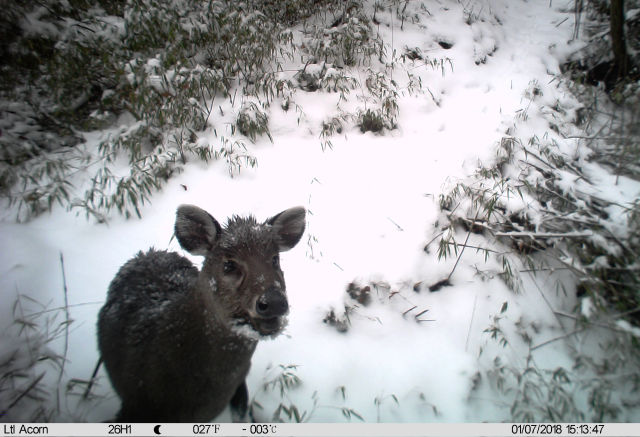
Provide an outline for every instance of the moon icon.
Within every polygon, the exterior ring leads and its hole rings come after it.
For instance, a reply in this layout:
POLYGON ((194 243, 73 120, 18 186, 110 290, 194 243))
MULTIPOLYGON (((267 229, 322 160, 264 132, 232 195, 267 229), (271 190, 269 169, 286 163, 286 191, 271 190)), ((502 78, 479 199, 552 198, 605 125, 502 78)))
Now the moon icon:
POLYGON ((161 425, 155 425, 153 429, 155 434, 158 435, 162 434, 161 433, 160 429, 161 425))

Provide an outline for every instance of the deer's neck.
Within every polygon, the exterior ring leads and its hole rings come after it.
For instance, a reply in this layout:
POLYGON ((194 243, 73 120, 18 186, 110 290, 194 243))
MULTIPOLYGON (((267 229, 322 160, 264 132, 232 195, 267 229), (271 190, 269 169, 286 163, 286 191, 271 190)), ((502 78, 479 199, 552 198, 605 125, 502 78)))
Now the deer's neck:
POLYGON ((225 316, 224 311, 216 300, 215 294, 211 284, 206 279, 200 278, 198 285, 192 292, 193 294, 189 299, 185 299, 185 303, 191 307, 189 313, 194 314, 192 328, 193 330, 198 331, 196 337, 201 338, 204 336, 212 349, 227 349, 236 351, 239 355, 245 353, 251 355, 255 349, 257 342, 256 340, 239 334, 231 328, 229 319, 225 316))

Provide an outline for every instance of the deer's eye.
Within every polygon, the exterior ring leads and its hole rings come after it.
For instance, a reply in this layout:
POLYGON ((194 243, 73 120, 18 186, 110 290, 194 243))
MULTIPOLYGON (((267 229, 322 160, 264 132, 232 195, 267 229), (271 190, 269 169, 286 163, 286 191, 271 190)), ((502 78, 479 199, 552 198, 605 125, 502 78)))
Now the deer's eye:
POLYGON ((223 273, 227 275, 234 274, 238 272, 239 268, 237 263, 231 260, 228 260, 224 262, 223 267, 223 273))
POLYGON ((280 267, 280 262, 279 255, 275 255, 272 259, 272 263, 273 267, 278 268, 280 267))

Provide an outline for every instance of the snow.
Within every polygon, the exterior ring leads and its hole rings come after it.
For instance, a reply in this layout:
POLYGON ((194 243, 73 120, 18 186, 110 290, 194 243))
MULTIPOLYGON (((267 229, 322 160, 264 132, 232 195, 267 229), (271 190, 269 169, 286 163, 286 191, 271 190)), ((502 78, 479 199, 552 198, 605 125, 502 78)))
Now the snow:
MULTIPOLYGON (((522 139, 529 133, 541 136, 550 129, 542 107, 561 101, 569 119, 577 104, 553 79, 565 57, 582 43, 570 43, 574 18, 567 1, 521 0, 461 1, 422 1, 429 13, 421 12, 417 1, 410 4, 421 21, 390 25, 390 13, 381 14, 378 30, 393 50, 416 47, 432 59, 449 58, 443 69, 433 69, 418 60, 408 67, 429 92, 399 97, 398 128, 379 135, 349 129, 331 138, 332 148, 323 150, 318 140, 322 120, 336 114, 337 93, 297 91, 293 98, 305 113, 271 107, 269 127, 274 142, 262 137, 249 150, 258 160, 258 168, 245 168, 231 180, 224 163, 190 164, 143 208, 141 221, 113 217, 108 224, 95 224, 59 208, 26 224, 13 224, 11 210, 4 212, 0 228, 0 320, 9 326, 16 295, 26 295, 54 309, 64 303, 61 253, 72 320, 64 379, 88 379, 98 358, 94 326, 109 283, 120 266, 137 252, 152 247, 183 252, 172 237, 175 211, 179 204, 194 204, 210 212, 218 221, 235 214, 254 214, 261 221, 291 206, 302 205, 308 210, 306 232, 298 246, 281 256, 290 304, 289 322, 285 332, 274 340, 259 342, 248 379, 249 395, 263 406, 256 416, 268 422, 279 404, 294 405, 317 422, 348 421, 343 409, 352 409, 367 422, 510 421, 509 407, 484 383, 474 392, 474 376, 493 367, 496 358, 523 370, 529 347, 520 334, 526 331, 536 345, 563 335, 566 329, 552 310, 571 311, 578 303, 574 294, 557 292, 558 279, 571 291, 573 280, 556 272, 525 277, 519 295, 510 290, 500 278, 503 267, 495 260, 467 248, 447 287, 431 293, 427 287, 449 276, 456 259, 437 260, 436 247, 424 247, 434 237, 439 216, 438 196, 479 167, 496 161, 496 147, 524 112, 528 118, 519 127, 522 139), (282 368, 290 365, 302 384, 283 395, 264 387, 282 368), (339 314, 346 304, 356 305, 344 334, 322 321, 332 308, 339 314), (371 305, 358 305, 345 294, 348 284, 355 281, 362 286, 373 284, 371 305), (505 347, 484 331, 498 323, 509 343, 505 347), (543 99, 532 104, 532 85, 539 88, 543 99), (447 41, 452 47, 446 50, 436 42, 447 41)), ((69 411, 61 416, 65 419, 100 421, 112 418, 119 405, 102 370, 96 392, 107 397, 83 408, 81 419, 69 411)), ((532 357, 542 369, 572 368, 570 343, 557 341, 536 350, 532 357)), ((625 178, 618 184, 592 166, 606 196, 622 203, 640 194, 639 183, 625 178)), ((560 184, 567 191, 579 189, 580 183, 568 172, 560 184)), ((624 210, 612 205, 609 212, 624 224, 624 210)), ((592 301, 582 300, 582 313, 587 316, 594 310, 592 301)), ((360 105, 355 90, 344 105, 360 105)), ((619 324, 619 328, 638 336, 637 328, 619 324)), ((313 65, 306 72, 319 75, 323 66, 313 65)), ((210 120, 211 125, 223 126, 225 118, 210 120)), ((228 412, 215 420, 231 420, 228 412)), ((399 68, 394 79, 405 80, 399 68)), ((332 66, 325 75, 338 75, 332 66)), ((637 413, 621 419, 640 419, 637 413)), ((569 139, 562 147, 576 147, 569 139)), ((199 264, 202 258, 188 256, 199 264)), ((62 345, 59 338, 50 347, 62 345)))
POLYGON ((627 322, 623 320, 620 320, 616 322, 617 326, 624 331, 632 333, 635 337, 640 337, 640 329, 636 327, 633 326, 627 322))

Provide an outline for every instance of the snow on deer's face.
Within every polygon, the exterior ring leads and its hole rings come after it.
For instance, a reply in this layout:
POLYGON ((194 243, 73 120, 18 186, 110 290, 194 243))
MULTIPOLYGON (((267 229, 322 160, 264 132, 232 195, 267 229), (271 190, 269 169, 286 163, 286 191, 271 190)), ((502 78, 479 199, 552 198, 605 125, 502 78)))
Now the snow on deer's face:
POLYGON ((194 254, 204 255, 206 259, 202 272, 206 277, 209 290, 213 295, 218 319, 238 334, 254 339, 264 336, 275 336, 285 327, 288 310, 284 275, 280 267, 279 253, 294 247, 300 239, 305 227, 305 209, 297 207, 286 210, 263 223, 257 222, 255 218, 233 216, 223 229, 207 212, 192 206, 180 206, 176 223, 176 234, 182 247, 194 254))

